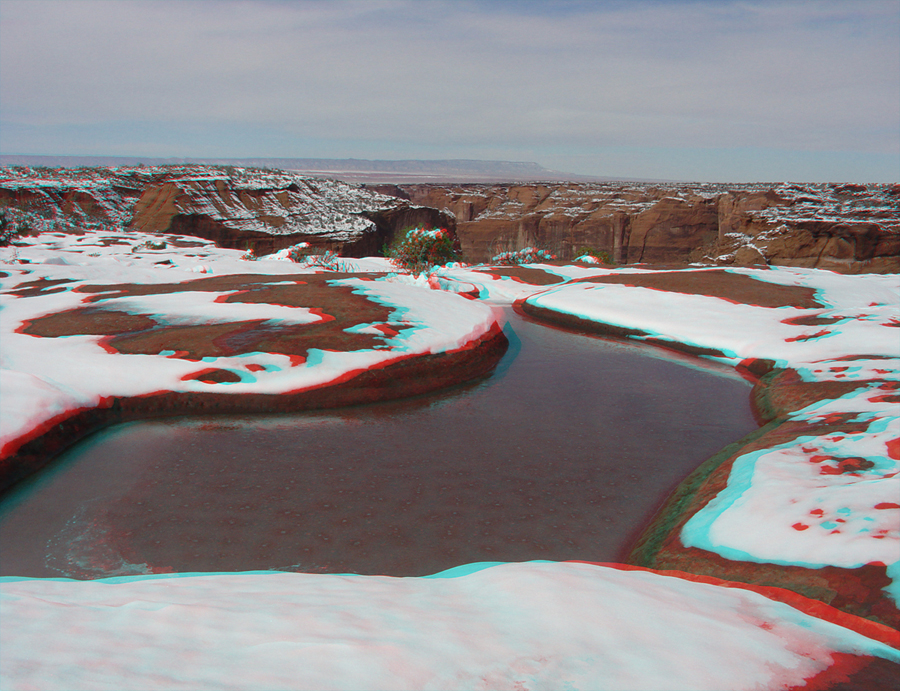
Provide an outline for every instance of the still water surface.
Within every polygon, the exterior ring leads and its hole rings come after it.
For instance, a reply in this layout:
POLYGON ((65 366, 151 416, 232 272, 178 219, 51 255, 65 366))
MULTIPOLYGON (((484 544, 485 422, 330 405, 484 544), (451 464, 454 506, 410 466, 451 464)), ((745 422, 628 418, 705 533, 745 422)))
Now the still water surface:
POLYGON ((268 570, 413 576, 479 561, 565 560, 614 561, 675 485, 708 456, 757 427, 749 407, 749 385, 734 374, 680 362, 654 351, 534 324, 508 311, 511 348, 494 374, 479 382, 411 400, 289 416, 173 419, 131 423, 92 436, 66 453, 51 469, 6 495, 0 505, 0 575, 89 578, 155 572, 268 570))

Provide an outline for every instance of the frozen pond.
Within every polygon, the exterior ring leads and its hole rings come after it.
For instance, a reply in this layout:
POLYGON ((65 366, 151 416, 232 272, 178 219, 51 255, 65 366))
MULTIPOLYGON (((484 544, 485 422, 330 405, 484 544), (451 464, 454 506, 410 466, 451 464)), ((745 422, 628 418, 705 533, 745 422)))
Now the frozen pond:
POLYGON ((176 418, 123 425, 93 436, 71 449, 49 470, 6 495, 0 505, 0 575, 90 578, 152 572, 278 570, 407 576, 428 574, 469 562, 544 559, 614 561, 674 486, 706 458, 756 427, 749 405, 750 386, 736 375, 674 359, 656 351, 549 328, 526 321, 509 311, 511 348, 495 373, 483 381, 412 400, 290 416, 225 418, 176 418))

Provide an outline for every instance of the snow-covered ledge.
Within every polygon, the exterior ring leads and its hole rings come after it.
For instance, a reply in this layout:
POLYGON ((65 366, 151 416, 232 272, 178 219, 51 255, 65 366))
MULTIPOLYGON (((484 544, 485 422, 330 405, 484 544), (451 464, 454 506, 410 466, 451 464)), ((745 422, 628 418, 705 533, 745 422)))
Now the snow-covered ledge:
MULTIPOLYGON (((184 574, 114 578, 85 582, 62 579, 0 579, 0 683, 4 689, 260 689, 431 689, 466 688, 681 689, 826 688, 849 679, 888 684, 900 668, 900 635, 894 630, 780 589, 741 585, 677 572, 662 573, 613 565, 530 562, 465 566, 427 578, 272 573, 184 574)), ((620 304, 643 289, 599 284, 587 302, 566 298, 588 294, 574 279, 651 272, 555 266, 531 268, 550 277, 539 286, 508 271, 493 273, 455 266, 414 287, 396 279, 376 283, 361 277, 328 277, 391 311, 387 317, 350 324, 346 337, 389 341, 427 357, 460 348, 491 333, 496 323, 488 306, 426 287, 475 296, 485 303, 507 303, 534 295, 532 302, 598 325, 615 312, 618 326, 640 339, 680 343, 750 370, 764 358, 766 369, 792 367, 806 381, 857 379, 862 387, 897 380, 896 348, 887 360, 872 351, 882 341, 862 323, 880 327, 896 319, 884 310, 898 303, 895 287, 870 276, 839 285, 829 273, 770 271, 758 280, 807 287, 815 299, 842 300, 813 308, 743 310, 738 302, 655 289, 624 311, 620 304), (417 310, 403 311, 411 294, 424 311, 440 316, 420 331, 405 328, 417 310), (828 350, 826 335, 796 319, 783 330, 784 318, 827 321, 844 349, 828 350), (468 314, 465 328, 445 329, 450 305, 468 314), (741 340, 706 342, 704 334, 732 334, 757 319, 741 340), (649 316, 674 329, 646 331, 649 316), (849 352, 875 355, 867 360, 839 360, 849 352), (696 314, 722 320, 709 328, 696 314), (766 334, 773 325, 781 343, 766 334)), ((180 303, 163 292, 72 290, 90 285, 151 286, 211 276, 263 275, 274 292, 296 283, 297 265, 284 262, 250 262, 204 243, 190 253, 160 250, 123 254, 109 238, 42 237, 7 261, 30 260, 1 268, 5 303, 17 306, 4 314, 3 366, 24 410, 65 410, 94 401, 113 387, 137 387, 141 378, 116 368, 119 359, 145 358, 146 338, 109 340, 97 335, 49 335, 59 324, 39 321, 46 316, 108 301, 109 311, 175 325, 224 319, 223 309, 245 310, 247 302, 227 300, 248 286, 198 291, 180 303), (66 340, 93 365, 110 362, 121 383, 99 373, 69 372, 47 357, 61 357, 66 340), (50 350, 31 362, 22 344, 38 342, 50 350), (56 374, 46 381, 42 362, 56 374), (35 279, 25 299, 22 284, 35 279), (18 315, 7 330, 7 314, 18 315), (6 335, 17 336, 8 351, 6 335)), ((261 381, 276 395, 278 372, 330 365, 334 355, 278 360, 261 349, 245 361, 225 352, 206 364, 169 351, 152 353, 153 373, 183 397, 261 381)), ((799 416, 800 425, 817 415, 852 414, 860 426, 866 453, 883 454, 884 462, 861 470, 882 472, 897 456, 879 398, 891 394, 879 384, 871 392, 832 399, 799 416)), ((269 300, 265 320, 312 324, 320 313, 269 300)), ((843 470, 841 439, 825 438, 819 464, 843 470)), ((356 268, 367 272, 388 270, 381 260, 358 260, 356 268)), ((24 413, 13 412, 14 430, 27 429, 24 413)), ((890 528, 880 541, 898 540, 890 528)), ((762 512, 781 521, 785 512, 762 512)))
POLYGON ((656 568, 677 568, 732 579, 788 587, 896 626, 900 623, 897 607, 900 596, 900 375, 900 286, 895 275, 850 276, 806 269, 697 269, 674 271, 609 271, 547 289, 524 300, 524 312, 542 319, 694 353, 763 377, 756 398, 777 397, 779 410, 769 411, 770 425, 701 467, 665 505, 633 555, 634 562, 656 568))
POLYGON ((492 307, 454 294, 400 282, 379 280, 390 267, 385 260, 358 260, 360 266, 343 263, 340 268, 358 273, 339 273, 288 261, 243 261, 241 253, 204 243, 187 253, 174 246, 149 252, 142 234, 98 233, 77 236, 45 233, 16 249, 14 260, 0 270, 2 360, 0 364, 0 489, 35 470, 63 446, 103 425, 138 417, 200 413, 266 412, 331 407, 419 394, 489 373, 506 349, 506 341, 492 307))

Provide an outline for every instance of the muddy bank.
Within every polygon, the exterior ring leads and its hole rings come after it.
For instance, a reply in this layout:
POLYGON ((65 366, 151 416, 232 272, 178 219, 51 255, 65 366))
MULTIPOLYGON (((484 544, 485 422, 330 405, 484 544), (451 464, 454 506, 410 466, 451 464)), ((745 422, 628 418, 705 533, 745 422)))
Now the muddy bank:
MULTIPOLYGON (((870 423, 850 412, 830 414, 814 421, 792 418, 792 414, 817 402, 834 400, 853 392, 866 390, 880 401, 900 403, 899 382, 879 379, 848 381, 805 381, 794 369, 777 367, 768 359, 745 359, 737 370, 755 384, 751 402, 761 429, 728 446, 698 467, 671 495, 634 544, 626 560, 630 564, 662 570, 675 570, 757 585, 785 588, 851 613, 900 629, 900 612, 882 589, 892 584, 883 563, 874 562, 855 568, 824 567, 814 568, 778 563, 732 560, 698 547, 686 547, 681 540, 682 530, 688 521, 726 488, 736 459, 804 438, 841 437, 866 432, 870 423)), ((747 276, 718 271, 692 272, 663 271, 656 273, 590 277, 582 282, 616 284, 691 295, 708 295, 741 304, 769 307, 824 308, 813 290, 801 287, 767 284, 747 276)), ((725 352, 657 337, 650 333, 550 309, 524 301, 519 306, 524 313, 537 320, 615 338, 634 339, 694 355, 725 357, 725 352)), ((811 456, 809 460, 820 465, 821 474, 854 476, 873 467, 873 461, 860 457, 811 456)), ((811 326, 834 322, 834 318, 800 317, 790 322, 811 326)), ((893 459, 900 455, 896 445, 887 450, 893 459)), ((797 523, 794 530, 804 530, 809 526, 797 523)), ((888 502, 883 509, 894 509, 898 505, 888 502)))

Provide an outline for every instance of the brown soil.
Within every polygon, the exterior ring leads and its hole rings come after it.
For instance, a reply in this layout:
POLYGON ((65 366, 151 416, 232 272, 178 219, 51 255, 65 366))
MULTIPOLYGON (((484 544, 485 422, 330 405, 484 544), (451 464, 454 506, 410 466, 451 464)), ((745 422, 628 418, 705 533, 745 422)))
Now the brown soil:
POLYGON ((476 271, 498 278, 503 277, 508 277, 518 282, 533 285, 552 285, 562 283, 566 280, 559 276, 541 269, 517 266, 507 267, 485 269, 481 269, 476 271))
POLYGON ((839 398, 851 392, 864 387, 875 386, 884 390, 884 396, 891 396, 900 387, 900 383, 889 381, 832 381, 810 382, 802 381, 798 373, 791 369, 775 371, 763 377, 757 382, 753 392, 753 406, 759 420, 766 422, 787 417, 792 412, 799 410, 819 401, 839 398))
MULTIPOLYGON (((344 329, 360 323, 388 321, 393 310, 354 292, 350 287, 332 285, 328 282, 345 275, 312 274, 296 276, 229 276, 201 279, 184 283, 150 285, 84 286, 79 292, 95 293, 88 306, 41 317, 25 325, 20 332, 40 337, 58 337, 82 334, 110 336, 102 342, 108 350, 119 353, 156 355, 164 351, 175 351, 177 357, 194 360, 210 357, 230 356, 246 352, 273 352, 305 358, 309 348, 339 351, 347 351, 370 348, 385 342, 374 335, 347 333, 344 329), (311 308, 324 317, 324 321, 300 325, 270 325, 264 319, 220 324, 174 325, 159 323, 147 315, 135 315, 103 308, 101 300, 126 296, 163 294, 187 291, 207 291, 218 292, 239 290, 224 301, 311 308), (294 281, 289 286, 284 281, 294 281)), ((396 333, 405 327, 399 322, 393 329, 396 333)))
POLYGON ((780 285, 755 279, 745 274, 732 273, 722 269, 705 269, 681 271, 663 271, 652 273, 628 274, 617 274, 580 279, 575 282, 618 284, 686 294, 706 295, 737 303, 775 308, 780 307, 792 307, 811 309, 827 307, 816 300, 816 290, 809 288, 780 285))
POLYGON ((76 335, 110 335, 143 331, 158 326, 156 321, 144 315, 134 315, 119 311, 96 308, 81 308, 73 310, 50 314, 33 321, 27 322, 19 329, 20 333, 36 336, 52 338, 76 335))
MULTIPOLYGON (((155 285, 96 285, 79 287, 79 292, 92 294, 84 307, 40 317, 19 327, 21 332, 40 337, 51 338, 83 334, 105 336, 101 343, 109 352, 156 355, 173 350, 175 357, 196 362, 207 356, 229 356, 252 352, 279 353, 301 362, 310 348, 338 351, 350 351, 387 345, 386 340, 411 325, 390 321, 394 310, 348 288, 330 283, 349 274, 304 274, 269 276, 257 275, 211 277, 178 283, 155 285), (277 326, 260 319, 221 324, 181 325, 165 324, 159 316, 134 315, 103 307, 103 300, 124 296, 174 293, 188 291, 233 292, 225 301, 307 307, 325 319, 314 324, 277 326), (367 322, 384 323, 383 336, 345 332, 346 328, 367 322)), ((498 327, 474 343, 457 351, 411 357, 400 351, 382 367, 349 373, 331 384, 278 395, 215 393, 185 393, 162 391, 134 398, 105 398, 97 408, 67 412, 34 432, 17 451, 0 462, 0 492, 45 465, 54 455, 92 431, 109 424, 146 417, 183 415, 193 413, 225 414, 287 411, 336 407, 418 395, 479 377, 491 371, 508 347, 505 337, 498 327)), ((225 384, 241 380, 237 374, 226 369, 200 367, 189 379, 225 384)), ((64 289, 49 281, 35 281, 17 294, 38 294, 47 290, 64 289)), ((359 278, 370 280, 373 275, 361 274, 359 278)))
POLYGON ((35 280, 22 283, 9 293, 21 297, 31 297, 39 295, 60 292, 66 290, 65 284, 74 282, 68 279, 47 279, 42 277, 35 280))

